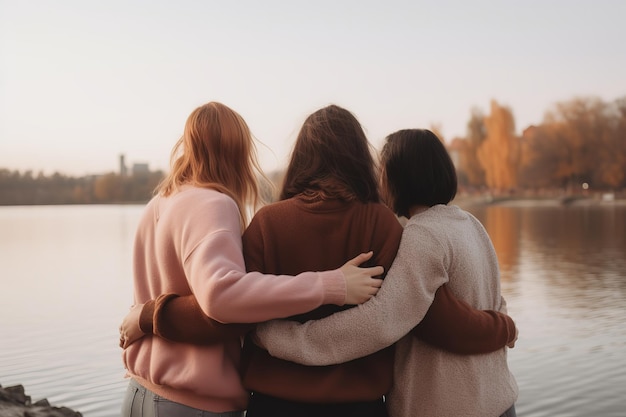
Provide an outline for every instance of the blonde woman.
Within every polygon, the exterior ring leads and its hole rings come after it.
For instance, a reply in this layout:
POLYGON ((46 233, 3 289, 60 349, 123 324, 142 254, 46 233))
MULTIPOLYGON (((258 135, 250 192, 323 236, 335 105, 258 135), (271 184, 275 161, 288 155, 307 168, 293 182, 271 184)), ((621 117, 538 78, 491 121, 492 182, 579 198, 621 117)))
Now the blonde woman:
MULTIPOLYGON (((241 116, 223 104, 210 102, 194 110, 187 119, 183 135, 173 148, 171 172, 160 185, 155 196, 147 205, 138 226, 134 248, 134 301, 140 304, 152 299, 161 300, 164 294, 194 295, 203 312, 214 321, 217 329, 224 323, 252 323, 307 312, 325 304, 345 305, 364 302, 377 292, 382 281, 372 278, 383 273, 382 267, 360 268, 356 266, 370 258, 371 254, 359 255, 339 269, 322 272, 306 272, 296 276, 246 273, 242 250, 241 234, 247 223, 246 206, 257 207, 260 201, 256 174, 260 171, 250 130, 241 116)), ((123 406, 123 415, 136 416, 198 415, 213 416, 242 416, 248 401, 248 392, 243 388, 240 378, 241 339, 234 330, 230 336, 225 332, 214 345, 196 346, 172 342, 156 337, 144 337, 124 350, 123 359, 130 381, 123 406)), ((123 334, 119 343, 125 345, 123 334)))

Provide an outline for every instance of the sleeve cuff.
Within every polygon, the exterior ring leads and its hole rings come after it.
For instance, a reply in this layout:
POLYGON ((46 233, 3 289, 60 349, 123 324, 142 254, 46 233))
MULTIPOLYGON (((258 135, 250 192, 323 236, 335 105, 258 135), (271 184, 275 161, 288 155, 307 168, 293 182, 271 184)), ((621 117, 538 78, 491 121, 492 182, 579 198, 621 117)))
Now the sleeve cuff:
POLYGON ((155 300, 150 300, 145 303, 141 311, 139 321, 139 326, 142 331, 146 334, 153 334, 153 319, 155 308, 155 300))
POLYGON ((345 305, 347 294, 347 287, 345 277, 339 268, 335 270, 319 272, 323 287, 324 295, 324 302, 321 304, 332 304, 340 306, 345 305))
POLYGON ((510 316, 506 315, 505 318, 506 318, 507 332, 507 340, 506 344, 512 343, 515 338, 516 334, 516 327, 514 322, 510 316))

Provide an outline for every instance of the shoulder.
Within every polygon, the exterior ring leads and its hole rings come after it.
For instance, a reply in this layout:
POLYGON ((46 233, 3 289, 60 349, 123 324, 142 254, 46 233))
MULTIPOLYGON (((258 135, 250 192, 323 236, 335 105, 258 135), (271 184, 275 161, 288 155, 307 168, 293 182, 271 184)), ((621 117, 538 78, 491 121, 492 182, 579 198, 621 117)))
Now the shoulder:
POLYGON ((484 226, 481 221, 472 214, 468 212, 464 211, 463 212, 469 221, 479 228, 479 229, 484 230, 484 226))
POLYGON ((380 203, 368 202, 370 203, 366 203, 366 206, 373 212, 381 216, 397 219, 395 215, 391 209, 384 204, 380 203))
POLYGON ((172 216, 180 216, 179 221, 191 225, 195 228, 209 227, 211 229, 225 228, 230 229, 240 229, 239 209, 235 201, 229 196, 218 191, 211 189, 196 187, 186 187, 170 197, 171 201, 170 207, 172 216))
POLYGON ((210 209, 210 213, 220 214, 224 214, 238 213, 238 207, 235 201, 228 195, 212 189, 196 187, 186 187, 170 197, 172 201, 172 205, 178 209, 183 210, 189 214, 200 212, 206 215, 206 210, 210 209))
POLYGON ((268 231, 276 231, 284 225, 284 219, 290 220, 297 216, 292 215, 293 205, 290 199, 267 204, 259 208, 251 219, 244 232, 244 241, 264 237, 262 236, 268 235, 268 231))
POLYGON ((430 229, 434 231, 438 231, 443 235, 450 225, 460 222, 466 222, 474 217, 468 212, 463 210, 456 206, 440 205, 436 205, 420 213, 415 215, 408 220, 407 225, 414 228, 425 229, 430 229))
POLYGON ((238 204, 228 195, 213 189, 197 187, 187 186, 176 193, 171 198, 181 204, 193 203, 194 204, 208 204, 218 206, 225 206, 236 209, 238 204))
POLYGON ((278 211, 288 210, 295 206, 294 202, 296 202, 294 198, 284 200, 276 201, 265 205, 259 208, 255 215, 255 216, 260 214, 265 216, 266 215, 270 215, 278 211))
POLYGON ((370 216, 374 220, 377 227, 381 228, 385 228, 391 232, 396 231, 401 235, 403 228, 398 218, 392 210, 385 205, 381 203, 367 203, 366 206, 370 216))
POLYGON ((294 205, 292 199, 288 199, 271 203, 263 206, 258 209, 254 214, 250 223, 252 224, 265 223, 275 221, 285 217, 290 215, 288 214, 294 209, 294 205))
POLYGON ((349 210, 353 212, 359 212, 369 217, 378 221, 391 222, 395 222, 399 223, 398 217, 394 214, 392 210, 382 203, 370 202, 365 203, 361 202, 352 202, 348 204, 350 206, 349 210))
POLYGON ((421 247, 429 247, 435 249, 444 247, 443 241, 446 241, 447 228, 452 217, 458 214, 456 210, 446 206, 441 205, 432 207, 425 211, 411 217, 407 222, 405 226, 402 238, 403 244, 421 247))
POLYGON ((438 235, 445 236, 452 240, 461 235, 466 236, 475 232, 486 233, 485 229, 481 222, 473 215, 469 212, 454 205, 440 205, 431 208, 425 212, 425 216, 421 219, 423 226, 438 231, 438 235))

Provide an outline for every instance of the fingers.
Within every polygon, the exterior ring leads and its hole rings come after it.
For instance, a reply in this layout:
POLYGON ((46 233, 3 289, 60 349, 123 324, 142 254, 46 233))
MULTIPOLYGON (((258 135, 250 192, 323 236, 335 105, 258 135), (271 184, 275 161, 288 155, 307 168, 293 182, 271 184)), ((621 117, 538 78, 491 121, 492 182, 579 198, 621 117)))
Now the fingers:
POLYGON ((120 337, 119 341, 119 345, 122 349, 126 349, 130 344, 129 341, 130 341, 128 336, 126 332, 123 328, 122 324, 119 328, 120 337))
POLYGON ((373 279, 370 288, 371 290, 370 295, 376 295, 380 289, 382 285, 382 280, 380 279, 373 279))
POLYGON ((366 292, 367 293, 363 294, 363 298, 361 302, 363 302, 367 301, 377 294, 380 289, 382 284, 382 280, 380 279, 372 279, 368 285, 367 284, 366 292))
POLYGON ((362 268, 363 272, 367 274, 372 277, 382 275, 384 272, 384 268, 381 266, 376 266, 374 267, 362 268))
POLYGON ((366 253, 362 253, 358 255, 346 263, 356 266, 358 266, 363 263, 370 259, 373 255, 373 251, 370 251, 366 253))
POLYGON ((347 287, 345 304, 360 304, 368 300, 378 292, 382 284, 382 280, 374 277, 381 276, 384 272, 384 268, 380 266, 368 267, 364 268, 357 266, 367 261, 373 256, 373 252, 371 251, 366 253, 362 253, 344 264, 340 269, 343 273, 346 280, 347 287))
POLYGON ((359 284, 363 287, 372 288, 376 290, 380 289, 382 285, 383 280, 378 278, 371 278, 363 277, 364 280, 359 284))

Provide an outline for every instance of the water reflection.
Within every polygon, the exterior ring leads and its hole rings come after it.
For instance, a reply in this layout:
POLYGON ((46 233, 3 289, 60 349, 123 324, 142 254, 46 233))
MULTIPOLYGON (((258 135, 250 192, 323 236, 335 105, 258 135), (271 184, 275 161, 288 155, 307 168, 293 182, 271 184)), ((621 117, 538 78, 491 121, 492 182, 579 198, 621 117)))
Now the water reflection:
POLYGON ((509 311, 520 329, 520 338, 516 347, 510 353, 510 363, 521 389, 518 404, 518 416, 624 416, 624 399, 626 395, 626 237, 626 207, 540 207, 490 206, 470 209, 484 224, 493 241, 501 264, 503 293, 508 301, 509 311))
POLYGON ((626 280, 622 279, 626 271, 626 207, 512 207, 490 206, 470 209, 484 224, 493 241, 501 266, 503 280, 519 279, 519 268, 538 273, 547 272, 544 277, 548 284, 558 287, 567 285, 568 289, 584 291, 605 287, 613 290, 626 291, 626 280))
POLYGON ((492 206, 484 208, 475 214, 483 223, 491 238, 499 259, 503 280, 513 279, 516 276, 507 273, 517 266, 520 255, 520 231, 521 215, 520 211, 506 207, 499 207, 492 206))

